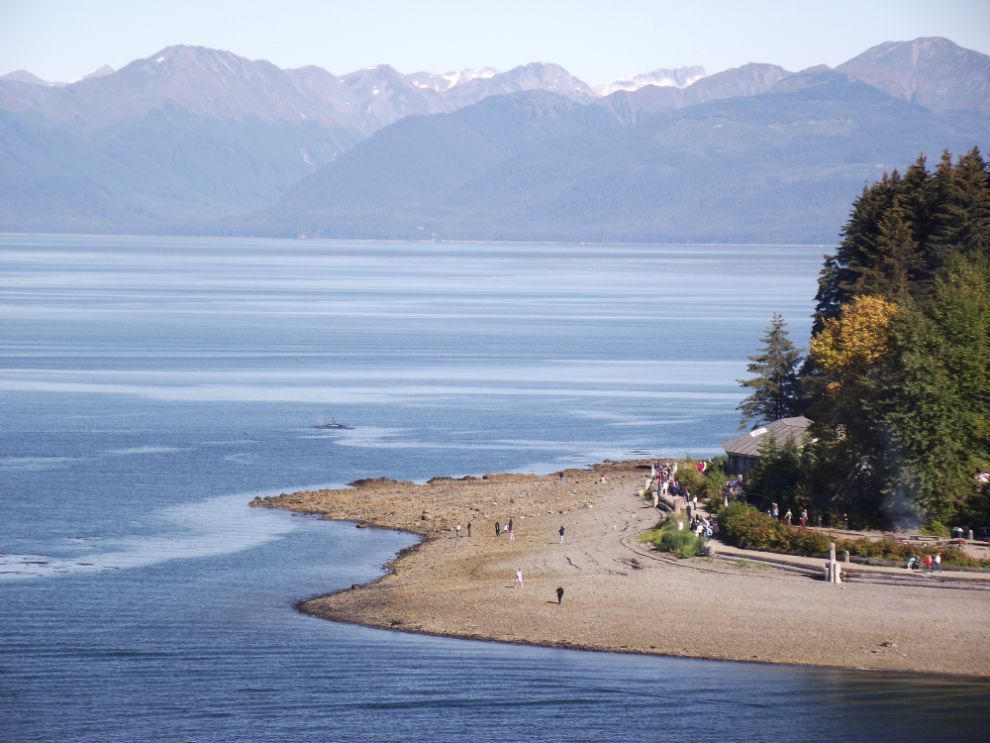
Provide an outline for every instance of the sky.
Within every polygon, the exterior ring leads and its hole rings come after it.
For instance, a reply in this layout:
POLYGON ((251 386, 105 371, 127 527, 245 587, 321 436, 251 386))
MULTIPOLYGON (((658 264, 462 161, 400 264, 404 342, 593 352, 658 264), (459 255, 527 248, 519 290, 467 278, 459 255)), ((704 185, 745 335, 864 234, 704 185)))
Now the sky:
POLYGON ((106 64, 118 69, 134 59, 149 57, 166 46, 184 44, 222 49, 250 59, 265 59, 285 69, 314 64, 338 74, 386 62, 405 74, 419 70, 452 71, 488 65, 503 70, 534 61, 555 62, 591 85, 662 67, 703 65, 709 74, 751 62, 774 63, 793 71, 822 63, 835 66, 881 42, 942 35, 964 47, 990 55, 990 0, 769 0, 765 2, 714 0, 595 0, 459 0, 349 0, 171 0, 164 2, 129 0, 0 0, 0 74, 24 68, 46 80, 71 81, 106 64))

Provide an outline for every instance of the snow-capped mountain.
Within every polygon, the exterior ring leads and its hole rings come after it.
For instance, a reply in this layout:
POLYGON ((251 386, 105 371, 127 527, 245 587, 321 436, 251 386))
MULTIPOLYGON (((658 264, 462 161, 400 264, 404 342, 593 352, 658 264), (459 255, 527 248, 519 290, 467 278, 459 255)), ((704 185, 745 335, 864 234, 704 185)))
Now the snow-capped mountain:
POLYGON ((503 73, 492 66, 476 69, 465 69, 459 72, 440 73, 428 71, 423 71, 412 73, 406 76, 416 87, 425 90, 431 90, 438 93, 442 93, 457 85, 466 83, 478 78, 487 79, 503 73))
MULTIPOLYGON (((112 74, 115 72, 114 68, 109 65, 104 65, 99 68, 72 81, 68 84, 72 84, 84 80, 102 77, 112 74)), ((57 86, 60 83, 56 83, 57 86)))
MULTIPOLYGON (((724 100, 800 93, 813 98, 831 85, 868 105, 879 92, 938 113, 968 108, 963 124, 990 110, 990 58, 942 39, 919 39, 912 42, 888 42, 867 51, 834 70, 812 68, 795 74, 773 64, 750 64, 708 76, 702 67, 660 68, 592 88, 559 65, 536 62, 501 71, 488 67, 450 72, 422 71, 406 75, 387 65, 378 65, 339 76, 315 66, 284 70, 265 60, 250 60, 225 51, 176 45, 116 70, 105 66, 71 83, 51 83, 20 69, 0 78, 0 230, 145 231, 184 220, 213 218, 268 206, 301 180, 340 161, 352 169, 365 161, 347 154, 357 146, 373 147, 382 173, 392 174, 392 164, 410 156, 409 167, 426 171, 440 161, 463 173, 469 154, 483 143, 489 155, 519 152, 544 136, 561 137, 577 129, 645 126, 653 117, 679 122, 687 141, 706 141, 707 120, 688 128, 689 111, 724 100), (381 131, 405 119, 394 137, 381 131), (487 117, 496 127, 480 126, 487 117)), ((967 141, 948 123, 945 145, 967 141)), ((771 107, 769 98, 742 104, 738 111, 771 107)), ((385 187, 368 180, 373 193, 385 187)), ((561 160, 559 173, 571 172, 561 160)))
POLYGON ((405 76, 389 65, 376 65, 341 76, 339 79, 347 96, 346 107, 360 118, 369 134, 406 116, 446 112, 450 109, 434 91, 420 89, 405 76))
POLYGON ((591 86, 593 91, 600 96, 606 96, 621 90, 629 92, 635 91, 647 85, 654 85, 660 87, 671 87, 684 88, 707 75, 703 66, 685 66, 678 68, 659 68, 650 72, 641 73, 618 79, 602 85, 591 86))
POLYGON ((586 104, 594 102, 598 97, 588 85, 557 64, 535 62, 516 67, 506 72, 492 75, 482 74, 460 81, 441 94, 452 110, 476 103, 491 95, 506 95, 534 90, 542 90, 551 92, 576 102, 586 104))

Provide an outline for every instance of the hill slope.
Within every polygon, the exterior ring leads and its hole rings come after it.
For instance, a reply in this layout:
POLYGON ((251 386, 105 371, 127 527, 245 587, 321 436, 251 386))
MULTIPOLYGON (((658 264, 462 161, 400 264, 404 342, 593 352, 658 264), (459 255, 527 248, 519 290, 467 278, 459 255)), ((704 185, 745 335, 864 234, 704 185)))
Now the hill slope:
POLYGON ((882 97, 837 92, 850 81, 840 75, 825 86, 818 67, 797 75, 771 64, 752 64, 706 77, 702 68, 662 69, 592 88, 554 64, 534 63, 503 72, 489 68, 451 73, 402 74, 385 64, 338 76, 314 66, 288 70, 218 50, 174 46, 115 71, 106 67, 71 83, 48 83, 22 70, 0 77, 0 231, 155 232, 196 229, 347 235, 552 236, 583 239, 625 235, 624 239, 745 239, 758 234, 801 239, 824 233, 812 225, 839 201, 828 189, 843 189, 842 203, 851 198, 850 184, 875 177, 884 166, 903 165, 921 150, 962 149, 987 138, 985 118, 958 109, 990 112, 990 57, 959 48, 944 38, 880 44, 840 68, 882 97), (828 89, 836 102, 793 116, 762 97, 770 93, 808 98, 810 88, 828 89), (773 227, 762 207, 772 203, 775 217, 793 212, 796 228, 773 227), (729 188, 721 183, 750 183, 752 203, 744 206, 729 188), (893 116, 881 91, 914 104, 893 116), (717 213, 703 217, 685 199, 720 204, 717 213), (761 112, 771 118, 762 128, 744 118, 761 112), (737 228, 715 226, 738 212, 737 228), (761 228, 743 226, 761 213, 761 228), (643 195, 664 206, 644 208, 643 195))
MULTIPOLYGON (((970 148, 990 133, 990 120, 980 115, 941 116, 838 73, 822 72, 786 78, 765 94, 710 102, 654 115, 622 129, 602 121, 524 149, 486 167, 498 148, 479 149, 475 135, 439 116, 406 123, 401 148, 385 135, 365 142, 346 157, 299 185, 275 205, 242 221, 225 221, 222 230, 284 236, 414 238, 425 235, 446 239, 678 241, 833 243, 848 205, 864 184, 887 170, 907 165, 923 151, 936 155, 946 146, 957 152, 970 148), (454 175, 456 161, 473 163, 454 175), (387 163, 387 168, 366 167, 372 162, 387 163)), ((470 108, 455 115, 467 119, 470 108)))
POLYGON ((887 42, 870 49, 836 68, 854 78, 862 80, 898 98, 916 103, 936 111, 955 109, 975 109, 990 113, 990 56, 962 48, 946 38, 918 38, 910 42, 887 42))

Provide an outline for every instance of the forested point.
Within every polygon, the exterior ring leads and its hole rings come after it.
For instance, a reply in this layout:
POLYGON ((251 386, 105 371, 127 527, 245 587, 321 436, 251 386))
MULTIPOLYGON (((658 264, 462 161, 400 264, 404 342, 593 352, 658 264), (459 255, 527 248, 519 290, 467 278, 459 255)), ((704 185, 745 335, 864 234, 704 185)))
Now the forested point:
POLYGON ((756 391, 742 403, 743 425, 801 413, 815 421, 803 443, 769 439, 750 483, 753 490, 788 507, 833 517, 847 513, 853 526, 890 528, 922 526, 931 533, 948 534, 949 526, 990 526, 990 487, 977 476, 990 470, 990 174, 978 148, 954 161, 947 151, 932 172, 923 156, 902 175, 895 171, 865 189, 854 203, 836 255, 826 257, 820 276, 813 328, 807 353, 803 356, 788 340, 785 321, 776 314, 748 371, 759 376, 741 383, 756 391))

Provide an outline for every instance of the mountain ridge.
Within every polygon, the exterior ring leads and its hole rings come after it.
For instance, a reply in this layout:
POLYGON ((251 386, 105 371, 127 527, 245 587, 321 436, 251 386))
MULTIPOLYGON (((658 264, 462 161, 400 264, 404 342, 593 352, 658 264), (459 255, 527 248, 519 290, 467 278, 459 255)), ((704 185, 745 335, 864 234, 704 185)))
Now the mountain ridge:
MULTIPOLYGON (((990 133, 990 117, 957 122, 835 72, 811 72, 785 78, 765 92, 754 96, 724 98, 648 116, 626 127, 605 117, 512 154, 487 167, 445 176, 441 157, 431 157, 407 171, 431 183, 428 187, 398 178, 387 184, 367 177, 377 169, 352 163, 389 162, 391 177, 407 168, 402 153, 454 151, 459 162, 471 157, 430 131, 458 114, 418 117, 416 137, 378 150, 380 141, 410 135, 411 128, 397 125, 356 147, 345 158, 301 182, 274 205, 251 215, 197 228, 204 234, 251 234, 280 237, 374 238, 385 239, 510 240, 676 242, 791 242, 821 244, 835 235, 850 202, 864 183, 916 159, 921 149, 934 156, 948 145, 958 152, 976 144, 980 134, 990 133)), ((489 99, 489 117, 504 99, 489 99)))
MULTIPOLYGON (((424 182, 450 185, 454 173, 481 178, 480 164, 495 169, 489 157, 519 158, 532 149, 530 167, 543 167, 534 149, 553 150, 552 140, 581 136, 560 123, 582 120, 582 132, 618 130, 721 101, 757 99, 767 111, 776 110, 764 95, 796 94, 813 87, 820 91, 853 79, 873 90, 944 115, 961 108, 974 112, 990 110, 990 58, 938 38, 886 43, 870 49, 833 71, 822 65, 795 74, 776 65, 753 63, 705 77, 703 68, 660 69, 614 81, 619 89, 604 96, 558 65, 536 62, 504 72, 491 68, 405 75, 384 64, 338 76, 314 65, 291 69, 203 47, 174 46, 113 71, 104 68, 68 85, 54 86, 24 72, 0 77, 0 230, 168 231, 231 222, 234 214, 256 213, 276 204, 313 176, 380 132, 412 119, 454 115, 490 99, 530 95, 530 111, 548 119, 535 129, 521 125, 518 100, 484 106, 447 122, 447 145, 466 159, 460 172, 422 120, 400 126, 396 133, 374 140, 376 147, 392 146, 392 163, 407 170, 405 184, 418 167, 424 182), (520 141, 489 146, 476 140, 479 127, 466 121, 487 111, 520 141), (393 144, 401 140, 434 153, 434 163, 422 155, 414 164, 393 144), (419 132, 425 139, 406 138, 408 132, 419 132)), ((950 119, 982 134, 982 118, 956 113, 950 119)), ((857 117, 883 103, 861 96, 857 117)), ((739 146, 770 146, 766 141, 740 135, 739 146)), ((400 181, 378 184, 382 193, 393 193, 400 181)), ((954 134, 942 146, 956 146, 962 140, 954 134)), ((811 138, 801 146, 815 147, 824 142, 811 138)), ((693 134, 704 141, 702 128, 693 134)))

